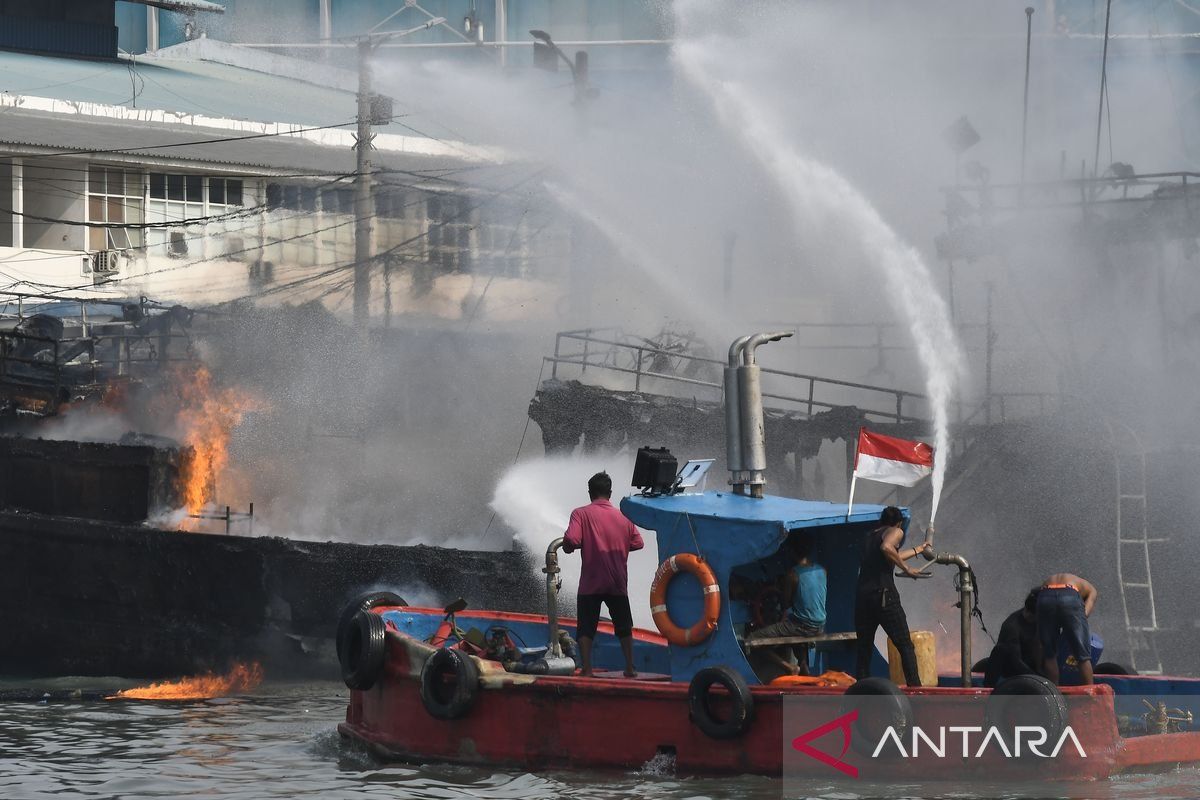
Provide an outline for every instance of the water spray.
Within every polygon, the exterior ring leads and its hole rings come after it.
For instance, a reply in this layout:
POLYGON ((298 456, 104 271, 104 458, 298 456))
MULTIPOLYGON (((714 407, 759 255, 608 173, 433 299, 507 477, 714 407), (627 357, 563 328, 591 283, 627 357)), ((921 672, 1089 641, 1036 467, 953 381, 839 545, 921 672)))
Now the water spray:
POLYGON ((869 262, 881 268, 890 297, 895 301, 897 312, 907 321, 925 376, 934 428, 934 457, 930 526, 936 518, 950 449, 950 404, 957 381, 965 371, 963 355, 949 317, 947 305, 935 287, 930 271, 919 253, 899 237, 864 195, 834 168, 799 153, 792 138, 770 119, 766 102, 755 102, 753 87, 725 79, 707 69, 700 42, 686 41, 676 44, 674 58, 693 85, 711 99, 723 123, 745 143, 747 149, 760 160, 765 171, 776 179, 800 223, 818 228, 832 222, 853 227, 849 240, 860 243, 869 262))

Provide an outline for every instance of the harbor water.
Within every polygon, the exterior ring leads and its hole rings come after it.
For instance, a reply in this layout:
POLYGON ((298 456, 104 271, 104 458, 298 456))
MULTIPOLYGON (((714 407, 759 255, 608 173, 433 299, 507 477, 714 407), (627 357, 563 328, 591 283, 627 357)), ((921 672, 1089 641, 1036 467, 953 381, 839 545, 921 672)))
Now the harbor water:
MULTIPOLYGON (((99 701, 85 702, 11 702, 0 704, 0 799, 37 800, 44 798, 119 798, 123 800, 174 797, 221 798, 508 798, 530 800, 645 798, 656 800, 763 799, 782 797, 782 782, 758 777, 681 778, 671 774, 670 764, 649 764, 637 772, 529 772, 431 764, 384 764, 336 732, 336 724, 343 717, 348 691, 338 684, 267 684, 243 696, 192 702, 99 701)), ((1200 795, 1200 771, 1189 769, 1148 776, 1129 776, 1086 786, 1064 786, 1049 796, 1089 798, 1186 798, 1200 795)), ((1028 797, 1024 793, 999 787, 976 793, 963 786, 907 785, 860 793, 816 785, 792 796, 851 800, 868 797, 937 798, 1028 797)))

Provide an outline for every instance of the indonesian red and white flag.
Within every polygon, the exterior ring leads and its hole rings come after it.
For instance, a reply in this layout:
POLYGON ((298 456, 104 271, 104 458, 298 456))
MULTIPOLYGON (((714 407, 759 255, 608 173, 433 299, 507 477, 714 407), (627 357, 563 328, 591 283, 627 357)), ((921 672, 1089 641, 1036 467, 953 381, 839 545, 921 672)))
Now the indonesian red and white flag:
POLYGON ((860 429, 853 477, 909 487, 916 485, 919 481, 932 473, 934 452, 931 446, 923 442, 902 439, 868 431, 865 427, 860 429))

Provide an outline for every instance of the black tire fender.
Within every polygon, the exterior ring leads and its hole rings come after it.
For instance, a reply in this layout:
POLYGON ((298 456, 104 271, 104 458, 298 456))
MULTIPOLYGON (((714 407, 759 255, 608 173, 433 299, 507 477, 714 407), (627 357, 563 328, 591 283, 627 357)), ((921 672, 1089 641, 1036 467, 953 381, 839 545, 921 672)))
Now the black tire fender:
POLYGON ((439 649, 427 659, 422 669, 420 681, 420 697, 427 712, 435 718, 443 720, 457 719, 468 713, 476 701, 479 689, 479 674, 476 666, 469 656, 456 649, 439 649))
MULTIPOLYGON (((910 699, 897 685, 888 679, 880 677, 867 677, 859 680, 844 692, 841 710, 844 715, 858 710, 859 716, 852 725, 851 746, 860 754, 871 755, 876 751, 888 728, 893 728, 900 742, 907 742, 914 718, 910 699)), ((901 754, 895 747, 885 747, 880 750, 880 756, 892 756, 901 754)))
POLYGON ((990 662, 989 657, 986 657, 976 662, 971 668, 971 673, 983 673, 987 672, 990 662))
POLYGON ((379 606, 407 606, 408 604, 401 595, 388 591, 380 591, 365 594, 359 597, 344 608, 339 618, 335 641, 339 662, 344 664, 345 660, 343 654, 346 635, 352 620, 359 611, 368 611, 379 606))
POLYGON ((1049 742, 1056 742, 1070 722, 1066 702, 1061 692, 1053 682, 1039 675, 1026 674, 1011 677, 1001 681, 992 691, 985 706, 985 726, 998 728, 1004 734, 1009 734, 1016 724, 1035 724, 1045 728, 1049 742), (1014 698, 1031 698, 1031 700, 1014 700, 1014 698), (1020 716, 1014 723, 1013 714, 1020 716))
POLYGON ((753 721, 754 713, 753 697, 745 678, 733 669, 724 665, 703 668, 693 676, 688 689, 689 714, 692 721, 708 737, 719 740, 736 738, 746 733, 753 721), (709 703, 709 691, 714 684, 720 684, 730 695, 733 705, 732 712, 727 720, 720 720, 713 713, 709 703))
POLYGON ((355 614, 347 628, 343 653, 341 658, 342 676, 348 688, 360 690, 370 689, 381 676, 386 659, 386 626, 383 618, 371 611, 360 611, 355 614))

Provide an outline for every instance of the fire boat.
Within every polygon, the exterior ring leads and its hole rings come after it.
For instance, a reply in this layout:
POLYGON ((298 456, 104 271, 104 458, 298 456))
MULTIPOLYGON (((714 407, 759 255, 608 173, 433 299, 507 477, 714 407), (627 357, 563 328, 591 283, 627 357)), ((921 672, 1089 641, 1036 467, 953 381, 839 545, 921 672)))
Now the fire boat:
POLYGON ((974 593, 971 566, 963 555, 938 551, 931 560, 957 569, 961 619, 960 672, 919 688, 892 684, 884 656, 874 650, 870 677, 854 681, 854 608, 860 544, 878 524, 883 506, 792 499, 764 494, 766 461, 757 347, 792 334, 783 332, 742 336, 732 344, 724 377, 727 463, 732 491, 697 491, 685 477, 706 465, 693 461, 680 472, 665 451, 640 450, 633 483, 644 491, 621 500, 620 509, 629 520, 655 535, 659 563, 653 612, 658 631, 634 629, 635 679, 623 676, 623 657, 611 624, 602 622, 593 644, 593 676, 576 674, 575 620, 558 616, 560 538, 545 553, 547 615, 469 609, 461 600, 443 609, 405 606, 386 593, 368 595, 343 610, 337 637, 338 653, 350 700, 340 732, 387 760, 452 762, 522 769, 602 768, 635 770, 665 755, 679 774, 749 774, 830 778, 871 774, 882 755, 891 774, 958 779, 970 774, 1001 778, 1020 767, 1048 779, 1091 779, 1200 761, 1200 733, 1192 727, 1200 708, 1200 679, 1098 674, 1094 686, 1057 686, 1038 676, 1016 676, 985 689, 971 668, 970 628, 974 593), (755 640, 744 635, 764 599, 738 585, 746 570, 784 570, 782 553, 794 537, 805 537, 827 576, 827 624, 820 636, 755 640), (804 645, 810 676, 769 678, 756 658, 758 648, 804 645), (1047 745, 1022 750, 1021 734, 1032 731, 1047 745), (977 732, 975 741, 953 739, 947 745, 946 731, 977 732))

